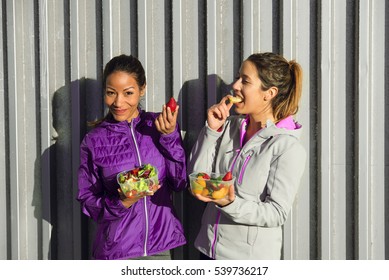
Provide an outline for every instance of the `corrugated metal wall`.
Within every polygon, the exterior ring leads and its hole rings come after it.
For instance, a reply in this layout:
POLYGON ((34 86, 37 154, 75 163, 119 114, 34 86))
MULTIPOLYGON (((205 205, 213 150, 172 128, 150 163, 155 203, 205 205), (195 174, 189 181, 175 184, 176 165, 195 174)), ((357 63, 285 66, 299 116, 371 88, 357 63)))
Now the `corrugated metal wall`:
MULTIPOLYGON (((243 59, 253 52, 274 51, 301 62, 305 75, 302 105, 297 118, 305 127, 303 142, 308 152, 309 159, 297 200, 285 228, 284 259, 389 259, 389 168, 389 124, 385 121, 389 111, 389 101, 384 92, 388 89, 389 8, 386 0, 289 0, 164 0, 2 0, 0 8, 0 100, 3 116, 0 120, 0 259, 88 259, 95 225, 81 214, 76 198, 79 143, 87 130, 86 121, 101 117, 104 113, 101 89, 101 74, 103 66, 112 56, 124 53, 137 55, 146 68, 148 81, 147 96, 142 104, 147 110, 158 111, 171 95, 181 103, 180 123, 188 152, 205 120, 206 109, 226 93, 243 59)), ((175 196, 177 211, 184 224, 189 244, 175 251, 176 259, 195 259, 199 256, 192 244, 198 229, 203 205, 185 193, 175 196)))

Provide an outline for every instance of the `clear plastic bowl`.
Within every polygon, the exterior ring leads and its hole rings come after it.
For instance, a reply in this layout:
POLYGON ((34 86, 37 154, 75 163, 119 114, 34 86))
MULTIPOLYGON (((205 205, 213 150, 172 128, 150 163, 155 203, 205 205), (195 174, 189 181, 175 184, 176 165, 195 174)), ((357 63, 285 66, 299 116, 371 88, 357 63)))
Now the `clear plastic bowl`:
POLYGON ((199 194, 205 197, 216 200, 223 198, 227 196, 230 188, 234 183, 235 177, 233 176, 231 180, 227 181, 222 180, 225 174, 211 173, 206 173, 211 179, 206 179, 200 175, 205 173, 203 172, 195 172, 189 175, 191 193, 195 194, 199 194))
POLYGON ((117 181, 123 193, 127 197, 137 197, 152 194, 153 192, 152 187, 159 184, 158 175, 157 169, 150 165, 146 165, 154 169, 155 175, 153 176, 142 177, 142 175, 138 176, 136 175, 141 173, 143 167, 141 167, 123 171, 117 174, 117 181))

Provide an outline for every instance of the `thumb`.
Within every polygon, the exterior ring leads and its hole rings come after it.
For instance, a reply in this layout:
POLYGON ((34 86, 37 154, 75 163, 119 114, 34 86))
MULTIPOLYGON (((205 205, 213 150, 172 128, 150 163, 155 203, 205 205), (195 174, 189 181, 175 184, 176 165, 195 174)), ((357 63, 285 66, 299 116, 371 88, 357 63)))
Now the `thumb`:
POLYGON ((235 194, 234 185, 231 185, 229 192, 228 197, 230 201, 234 201, 235 199, 235 194))

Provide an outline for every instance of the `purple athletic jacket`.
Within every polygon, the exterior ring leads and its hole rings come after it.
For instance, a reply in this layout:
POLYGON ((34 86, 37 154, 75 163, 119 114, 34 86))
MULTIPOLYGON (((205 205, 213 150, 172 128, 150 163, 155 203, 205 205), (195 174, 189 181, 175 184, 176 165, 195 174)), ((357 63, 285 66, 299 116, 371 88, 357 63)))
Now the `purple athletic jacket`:
POLYGON ((175 214, 172 202, 172 191, 180 191, 184 189, 187 181, 185 153, 178 125, 173 133, 166 135, 160 134, 156 129, 154 122, 159 113, 140 111, 140 115, 129 123, 125 121, 106 120, 87 134, 81 143, 80 152, 80 165, 78 175, 78 184, 79 190, 77 199, 81 204, 83 213, 90 217, 97 222, 97 230, 93 248, 93 258, 98 259, 125 259, 154 254, 186 244, 182 226, 175 214), (152 196, 143 198, 127 209, 120 202, 118 192, 119 185, 116 180, 116 174, 124 170, 128 170, 146 163, 152 164, 157 167, 161 188, 152 196))

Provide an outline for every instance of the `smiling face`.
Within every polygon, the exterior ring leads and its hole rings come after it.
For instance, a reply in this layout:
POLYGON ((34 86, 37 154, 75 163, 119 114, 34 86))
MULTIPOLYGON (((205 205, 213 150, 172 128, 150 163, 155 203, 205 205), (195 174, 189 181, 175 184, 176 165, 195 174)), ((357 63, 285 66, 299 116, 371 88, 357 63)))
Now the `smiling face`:
POLYGON ((243 102, 235 104, 235 111, 239 114, 248 114, 254 117, 261 119, 267 119, 265 118, 273 119, 272 109, 270 101, 277 93, 277 89, 273 87, 267 90, 263 90, 262 81, 259 79, 257 70, 254 64, 250 61, 245 60, 242 64, 240 71, 237 78, 232 87, 235 95, 242 98, 243 102))
POLYGON ((116 121, 123 121, 127 120, 129 122, 134 118, 139 115, 138 106, 141 98, 144 94, 145 87, 144 85, 141 89, 133 75, 127 73, 122 71, 116 71, 107 76, 106 80, 106 84, 104 98, 105 103, 108 107, 112 115, 116 121))

